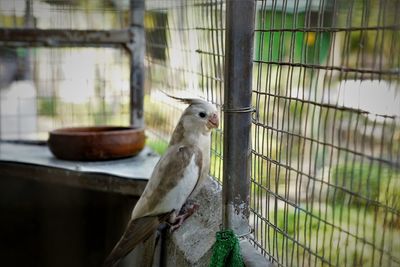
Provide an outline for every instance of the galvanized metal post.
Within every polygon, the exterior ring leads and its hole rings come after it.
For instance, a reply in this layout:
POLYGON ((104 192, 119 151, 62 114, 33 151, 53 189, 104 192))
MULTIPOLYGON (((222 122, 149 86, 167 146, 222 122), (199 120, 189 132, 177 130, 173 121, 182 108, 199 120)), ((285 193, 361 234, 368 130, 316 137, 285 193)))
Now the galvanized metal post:
POLYGON ((249 214, 251 142, 251 122, 252 77, 253 45, 255 7, 255 0, 227 0, 226 5, 226 31, 225 76, 224 99, 224 154, 223 179, 223 227, 231 229, 238 235, 248 234, 249 228, 248 220, 249 214))
POLYGON ((132 126, 137 127, 144 127, 144 112, 143 108, 144 96, 144 66, 145 44, 144 19, 145 7, 145 0, 130 0, 131 20, 130 28, 132 39, 128 45, 128 49, 130 53, 130 102, 131 114, 130 121, 132 126))
MULTIPOLYGON (((32 28, 36 25, 34 25, 33 8, 33 4, 32 0, 26 0, 25 5, 26 5, 25 10, 25 16, 24 27, 30 29, 28 28, 32 28)), ((30 51, 27 49, 25 49, 24 64, 24 72, 20 78, 24 80, 30 80, 32 79, 32 75, 30 67, 30 51)))

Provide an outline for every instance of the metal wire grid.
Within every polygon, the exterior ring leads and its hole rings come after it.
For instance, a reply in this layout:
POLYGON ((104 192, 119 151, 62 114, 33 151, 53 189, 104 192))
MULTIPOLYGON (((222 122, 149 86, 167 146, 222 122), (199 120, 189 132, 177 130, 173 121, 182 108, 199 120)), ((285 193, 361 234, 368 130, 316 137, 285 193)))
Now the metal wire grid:
MULTIPOLYGON (((255 40, 253 96, 257 112, 254 116, 252 153, 251 222, 255 230, 253 242, 267 256, 281 266, 398 266, 400 261, 399 166, 400 162, 399 95, 399 26, 394 16, 399 12, 399 1, 345 1, 264 1, 257 1, 255 40)), ((162 151, 183 107, 164 96, 161 91, 179 95, 182 91, 191 96, 202 96, 220 106, 222 97, 223 75, 225 5, 223 1, 164 1, 148 0, 145 20, 147 44, 146 65, 147 69, 145 109, 146 121, 153 144, 162 151)), ((54 106, 60 94, 57 90, 64 74, 57 66, 81 49, 65 49, 66 56, 58 49, 29 49, 32 77, 37 77, 38 91, 34 97, 37 106, 44 106, 40 114, 49 118, 38 132, 46 132, 49 128, 78 123, 85 117, 101 117, 96 122, 114 121, 115 115, 128 124, 129 111, 123 106, 117 111, 105 107, 113 95, 119 103, 128 103, 128 74, 123 71, 128 63, 121 50, 109 49, 101 50, 84 48, 96 53, 109 53, 118 67, 109 69, 107 61, 99 63, 100 77, 94 101, 101 110, 93 112, 92 108, 80 110, 73 105, 66 105, 62 114, 54 106), (120 71, 120 76, 108 75, 120 71), (57 114, 63 119, 57 122, 57 114)), ((211 175, 220 181, 222 174, 222 134, 219 130, 213 137, 211 175)), ((21 16, 11 9, 4 10, 4 1, 0 1, 0 20, 3 27, 21 27, 21 16), (5 18, 4 13, 11 12, 12 22, 5 18)), ((77 28, 73 23, 59 18, 65 28, 77 28)), ((21 138, 21 128, 12 135, 21 138)), ((85 107, 91 107, 92 100, 86 100, 85 107)))
MULTIPOLYGON (((21 72, 29 73, 30 79, 16 80, 4 86, 1 90, 1 114, 0 118, 1 124, 1 140, 21 140, 25 139, 36 140, 45 140, 49 131, 61 127, 89 125, 129 125, 129 60, 122 49, 104 48, 37 48, 35 49, 23 49, 24 53, 28 53, 30 60, 30 67, 21 72)), ((2 73, 7 75, 12 73, 2 73)))
MULTIPOLYGON (((33 48, 25 45, 20 47, 0 47, 0 122, 0 138, 4 140, 17 139, 45 140, 49 131, 59 127, 85 125, 129 125, 129 58, 125 50, 116 47, 104 48, 33 48)), ((126 17, 130 10, 113 6, 106 1, 98 1, 94 2, 82 1, 71 3, 56 1, 5 1, 0 1, 0 27, 5 28, 19 28, 23 27, 79 29, 112 29, 126 26, 126 17)))
MULTIPOLYGON (((151 137, 148 143, 158 151, 162 152, 166 146, 170 135, 185 105, 181 105, 174 100, 168 98, 163 92, 179 96, 204 98, 220 107, 223 87, 224 5, 223 1, 194 0, 182 2, 178 1, 162 1, 150 0, 146 2, 147 9, 145 18, 146 38, 146 63, 147 69, 145 106, 146 126, 151 137)), ((210 173, 216 180, 221 181, 222 173, 222 130, 217 130, 212 136, 211 155, 212 159, 210 173)))
POLYGON ((253 97, 257 112, 254 118, 253 126, 251 221, 255 230, 253 242, 278 266, 400 266, 400 146, 399 25, 396 19, 400 6, 400 1, 257 1, 255 41, 253 97))
POLYGON ((27 6, 31 9, 31 14, 34 18, 31 26, 41 29, 70 29, 81 30, 94 29, 98 30, 119 29, 127 28, 129 24, 129 2, 125 1, 109 1, 105 0, 97 1, 83 0, 75 1, 53 0, 48 1, 40 0, 0 0, 0 26, 7 28, 17 28, 24 27, 26 22, 25 18, 27 6))

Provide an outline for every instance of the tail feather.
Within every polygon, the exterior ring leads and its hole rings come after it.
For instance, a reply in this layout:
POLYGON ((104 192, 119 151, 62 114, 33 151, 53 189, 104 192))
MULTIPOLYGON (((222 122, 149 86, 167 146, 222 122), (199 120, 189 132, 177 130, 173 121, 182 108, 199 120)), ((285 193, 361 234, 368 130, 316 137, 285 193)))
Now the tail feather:
POLYGON ((154 216, 144 217, 133 220, 129 222, 124 233, 111 252, 104 262, 103 267, 112 267, 114 266, 140 243, 144 241, 150 237, 156 230, 161 222, 165 220, 168 216, 165 215, 161 216, 154 216))

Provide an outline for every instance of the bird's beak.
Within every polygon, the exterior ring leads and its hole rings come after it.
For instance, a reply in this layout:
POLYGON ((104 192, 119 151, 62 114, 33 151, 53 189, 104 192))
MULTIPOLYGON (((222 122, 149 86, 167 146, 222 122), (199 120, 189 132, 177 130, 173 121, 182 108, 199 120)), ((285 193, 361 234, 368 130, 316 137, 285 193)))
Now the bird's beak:
POLYGON ((213 113, 208 119, 207 123, 207 127, 210 129, 214 128, 218 128, 219 126, 219 118, 217 114, 215 113, 213 113))

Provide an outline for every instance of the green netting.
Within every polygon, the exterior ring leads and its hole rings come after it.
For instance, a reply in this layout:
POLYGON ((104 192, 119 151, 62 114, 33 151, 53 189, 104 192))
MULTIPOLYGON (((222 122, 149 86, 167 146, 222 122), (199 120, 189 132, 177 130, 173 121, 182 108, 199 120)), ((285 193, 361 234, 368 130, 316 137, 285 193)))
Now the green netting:
POLYGON ((243 267, 244 265, 242 257, 240 251, 239 241, 234 232, 228 229, 229 230, 220 231, 216 233, 216 243, 214 244, 213 251, 209 267, 223 267, 227 266, 232 267, 243 267))

